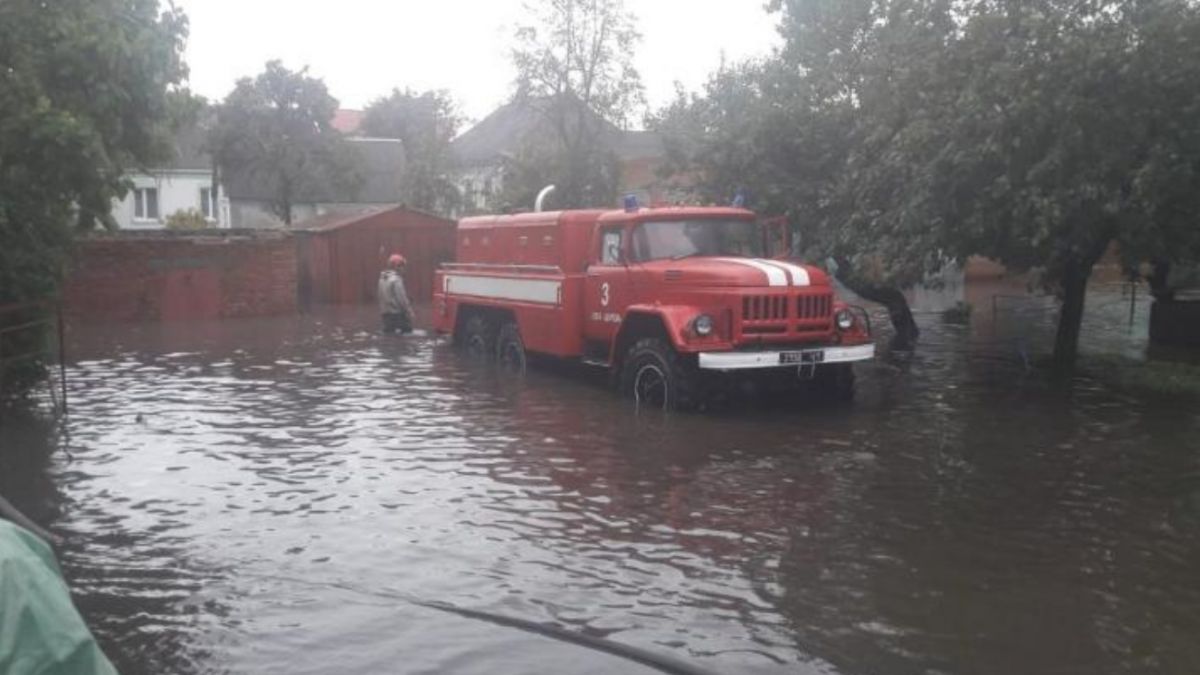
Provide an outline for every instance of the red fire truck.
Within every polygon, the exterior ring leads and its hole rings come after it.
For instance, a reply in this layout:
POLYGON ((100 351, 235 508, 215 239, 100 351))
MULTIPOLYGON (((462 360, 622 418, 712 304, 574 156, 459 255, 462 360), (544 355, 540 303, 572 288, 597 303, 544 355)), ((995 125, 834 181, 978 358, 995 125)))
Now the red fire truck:
POLYGON ((635 204, 623 210, 576 210, 473 217, 460 220, 457 231, 457 262, 443 265, 435 277, 433 308, 435 328, 476 359, 495 359, 504 369, 524 370, 527 353, 574 359, 610 369, 621 390, 642 405, 682 410, 696 406, 713 384, 736 375, 809 380, 839 399, 853 396, 853 362, 874 358, 874 346, 866 311, 837 301, 827 275, 817 268, 765 255, 775 235, 750 210, 722 207, 638 208, 635 204))

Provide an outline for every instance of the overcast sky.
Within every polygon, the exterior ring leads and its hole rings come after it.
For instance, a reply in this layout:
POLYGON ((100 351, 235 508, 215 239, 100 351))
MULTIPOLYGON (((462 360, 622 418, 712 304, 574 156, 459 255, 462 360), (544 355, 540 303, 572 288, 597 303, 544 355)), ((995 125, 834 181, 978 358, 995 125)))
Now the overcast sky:
MULTIPOLYGON (((309 65, 311 74, 322 78, 343 107, 359 108, 396 87, 449 89, 470 119, 482 118, 510 94, 513 73, 507 57, 514 25, 520 21, 525 0, 180 0, 174 0, 189 16, 191 29, 187 49, 191 89, 211 99, 224 98, 239 77, 259 73, 268 59, 280 58, 289 69, 309 65)), ((644 39, 635 57, 652 107, 670 100, 677 80, 689 89, 698 89, 720 62, 722 51, 731 62, 767 54, 779 42, 772 17, 763 10, 764 0, 626 0, 627 7, 636 15, 644 39)))

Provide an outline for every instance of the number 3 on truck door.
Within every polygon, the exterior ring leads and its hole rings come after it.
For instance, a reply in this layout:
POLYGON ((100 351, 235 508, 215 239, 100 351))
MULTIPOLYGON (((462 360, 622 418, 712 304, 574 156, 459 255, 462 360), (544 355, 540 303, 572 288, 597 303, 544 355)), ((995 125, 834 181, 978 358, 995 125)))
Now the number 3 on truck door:
POLYGON ((610 226, 599 230, 592 249, 593 253, 586 272, 584 312, 585 337, 590 340, 608 341, 614 337, 619 326, 624 307, 628 304, 629 287, 625 236, 621 226, 610 226))

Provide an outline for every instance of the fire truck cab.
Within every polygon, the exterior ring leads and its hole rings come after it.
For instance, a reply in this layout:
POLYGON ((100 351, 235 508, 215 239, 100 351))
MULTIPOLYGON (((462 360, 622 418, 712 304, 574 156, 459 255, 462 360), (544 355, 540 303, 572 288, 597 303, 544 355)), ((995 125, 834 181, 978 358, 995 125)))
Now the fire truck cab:
POLYGON ((721 207, 633 208, 622 210, 576 210, 465 218, 457 226, 457 262, 443 265, 435 277, 433 308, 435 330, 448 335, 471 357, 498 361, 506 369, 523 370, 529 353, 578 360, 610 369, 621 390, 643 405, 675 410, 695 407, 707 389, 727 375, 777 375, 783 371, 814 382, 841 399, 853 396, 852 363, 875 356, 867 312, 837 301, 827 275, 818 268, 766 255, 771 235, 750 210, 721 207))

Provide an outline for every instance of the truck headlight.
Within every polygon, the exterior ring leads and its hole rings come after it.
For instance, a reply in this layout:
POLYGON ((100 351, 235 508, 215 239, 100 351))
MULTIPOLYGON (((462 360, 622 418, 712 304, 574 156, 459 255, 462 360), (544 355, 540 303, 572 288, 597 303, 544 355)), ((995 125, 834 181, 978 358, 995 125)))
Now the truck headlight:
POLYGON ((697 335, 702 336, 707 336, 712 334, 714 327, 714 323, 712 317, 706 314, 701 314, 693 321, 693 328, 697 335))
POLYGON ((854 318, 852 313, 848 310, 842 309, 836 315, 836 324, 839 329, 845 331, 853 327, 854 323, 854 318))

